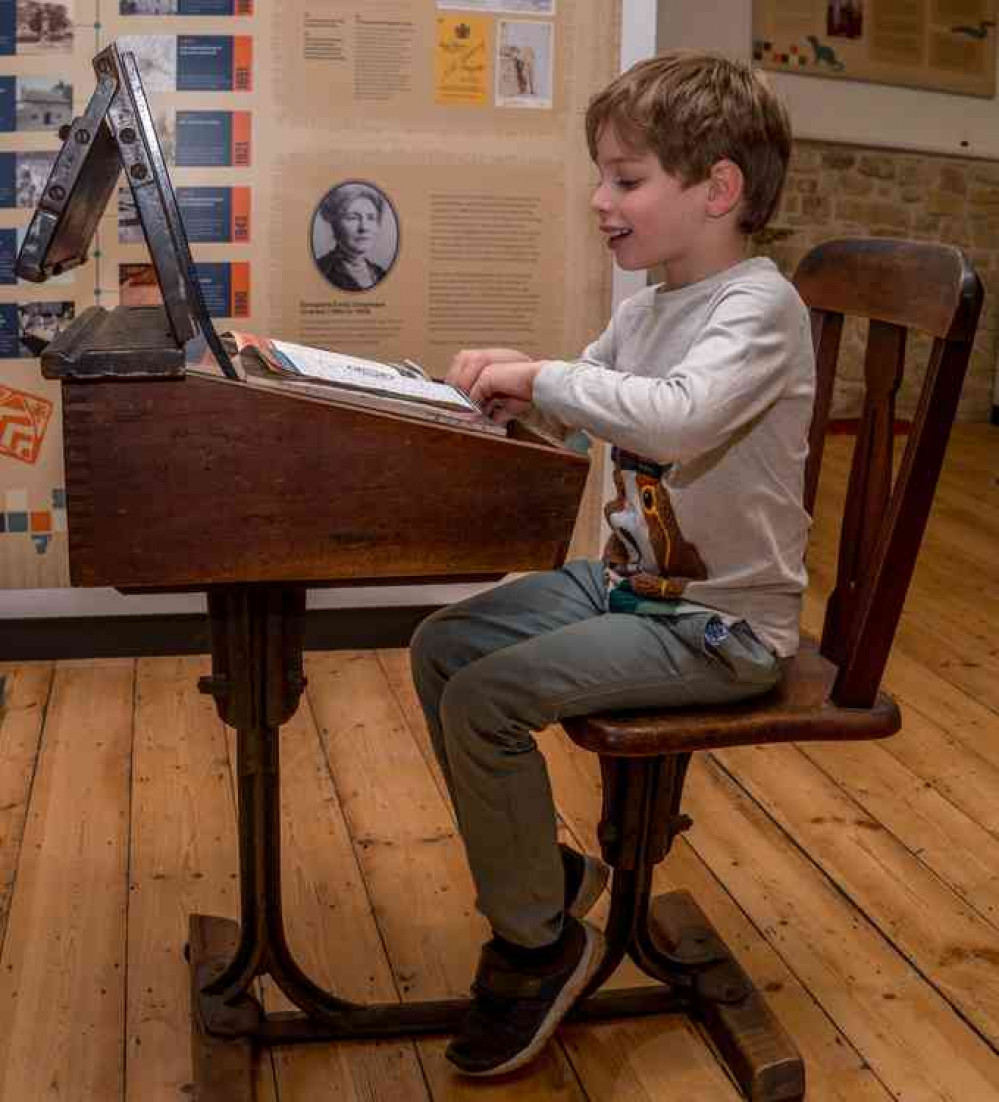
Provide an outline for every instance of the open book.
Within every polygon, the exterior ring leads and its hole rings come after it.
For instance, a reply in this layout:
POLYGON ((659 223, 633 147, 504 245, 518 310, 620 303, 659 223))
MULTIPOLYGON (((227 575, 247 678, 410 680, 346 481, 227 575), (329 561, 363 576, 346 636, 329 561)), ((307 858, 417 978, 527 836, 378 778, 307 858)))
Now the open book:
POLYGON ((411 417, 441 422, 497 435, 507 435, 506 428, 489 420, 467 395, 449 384, 434 380, 410 360, 400 364, 390 364, 230 330, 220 335, 223 345, 247 380, 259 385, 269 385, 322 399, 341 401, 411 417))

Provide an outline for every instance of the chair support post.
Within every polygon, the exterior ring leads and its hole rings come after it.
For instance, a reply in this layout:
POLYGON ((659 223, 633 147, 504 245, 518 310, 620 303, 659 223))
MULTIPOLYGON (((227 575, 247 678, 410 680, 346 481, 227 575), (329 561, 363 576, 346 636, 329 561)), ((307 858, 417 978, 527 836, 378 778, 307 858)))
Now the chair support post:
POLYGON ((676 1007, 701 1025, 750 1102, 787 1102, 804 1097, 804 1064, 795 1046, 714 927, 685 890, 652 897, 654 869, 667 856, 676 837, 691 826, 691 819, 679 811, 690 753, 650 757, 600 757, 603 780, 603 810, 598 830, 603 856, 613 868, 611 907, 606 929, 607 951, 603 965, 591 982, 586 994, 597 991, 626 955, 670 992, 676 1007))

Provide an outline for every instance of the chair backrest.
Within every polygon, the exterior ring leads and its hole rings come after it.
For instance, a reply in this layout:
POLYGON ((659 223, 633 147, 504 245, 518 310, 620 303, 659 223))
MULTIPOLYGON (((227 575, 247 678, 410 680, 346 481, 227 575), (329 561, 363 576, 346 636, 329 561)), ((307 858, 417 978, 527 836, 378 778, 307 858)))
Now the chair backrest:
POLYGON ((815 248, 802 259, 793 281, 810 311, 817 363, 817 387, 806 476, 805 505, 811 513, 816 495, 845 315, 870 319, 864 369, 865 394, 847 489, 835 585, 828 600, 820 650, 839 669, 831 698, 842 707, 870 707, 878 691, 923 536, 972 347, 983 298, 982 283, 962 251, 951 246, 878 238, 833 240, 815 248), (906 334, 911 327, 934 338, 915 414, 898 469, 893 481, 895 402, 905 363, 906 334))

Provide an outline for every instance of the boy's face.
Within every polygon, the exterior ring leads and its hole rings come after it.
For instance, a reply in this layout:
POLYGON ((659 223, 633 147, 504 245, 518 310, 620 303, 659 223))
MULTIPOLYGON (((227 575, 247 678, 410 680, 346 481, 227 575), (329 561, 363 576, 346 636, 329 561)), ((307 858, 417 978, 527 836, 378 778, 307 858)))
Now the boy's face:
POLYGON ((679 179, 664 170, 654 152, 639 152, 622 144, 612 126, 606 125, 598 137, 596 159, 600 180, 591 202, 617 264, 624 270, 639 270, 664 264, 670 285, 678 286, 703 278, 711 266, 712 230, 706 207, 710 182, 706 181, 685 188, 679 179))

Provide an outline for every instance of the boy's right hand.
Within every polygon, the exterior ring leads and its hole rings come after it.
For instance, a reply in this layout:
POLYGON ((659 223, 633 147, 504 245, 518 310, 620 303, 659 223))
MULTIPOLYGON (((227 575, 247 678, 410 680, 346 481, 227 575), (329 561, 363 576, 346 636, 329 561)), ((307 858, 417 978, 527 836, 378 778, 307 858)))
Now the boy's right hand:
POLYGON ((531 360, 530 356, 517 350, 501 348, 462 350, 454 357, 444 380, 468 394, 484 370, 493 363, 521 363, 531 360))

